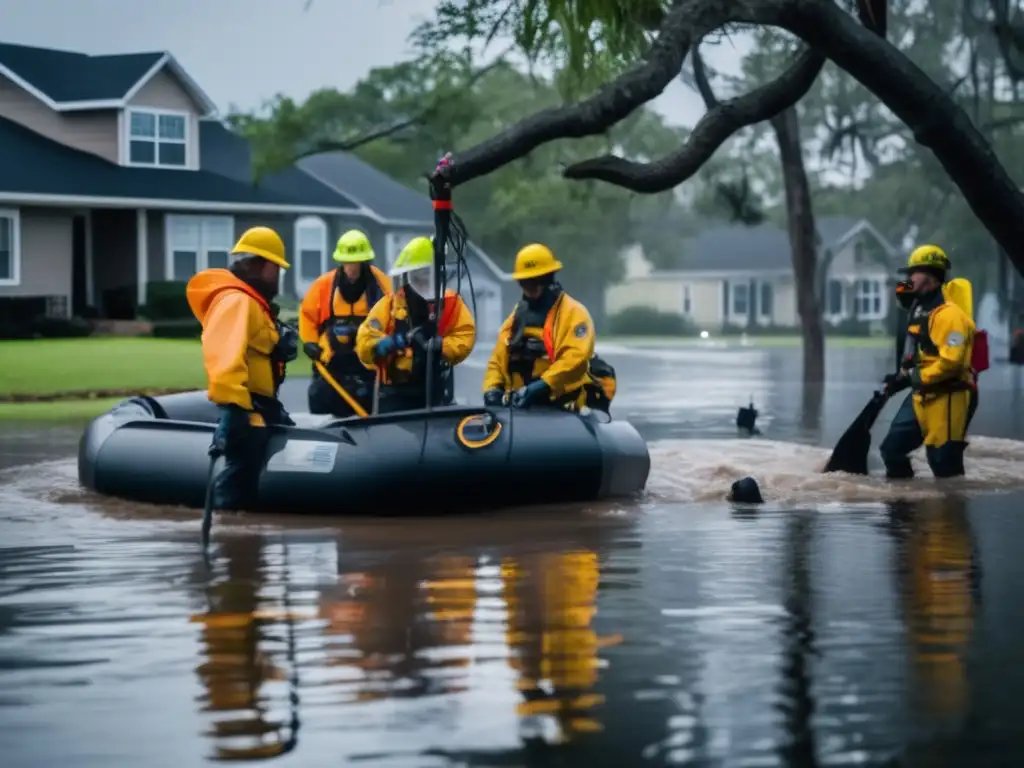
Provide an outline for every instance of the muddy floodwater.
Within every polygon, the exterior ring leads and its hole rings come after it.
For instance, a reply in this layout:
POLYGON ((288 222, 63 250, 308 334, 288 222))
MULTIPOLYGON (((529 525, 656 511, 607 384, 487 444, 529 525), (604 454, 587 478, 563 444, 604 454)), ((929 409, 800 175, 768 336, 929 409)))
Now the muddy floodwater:
MULTIPOLYGON (((0 767, 181 768, 217 761, 267 762, 279 766, 451 767, 460 766, 909 766, 963 768, 1024 765, 1024 557, 1024 407, 1020 369, 998 362, 985 375, 964 478, 937 484, 926 471, 913 483, 820 474, 829 450, 892 363, 887 350, 837 349, 829 352, 830 384, 819 393, 800 391, 798 349, 605 349, 620 378, 614 414, 631 420, 651 443, 652 472, 647 493, 635 501, 424 520, 333 520, 219 516, 208 566, 198 550, 198 512, 104 500, 78 490, 74 454, 81 425, 0 425, 0 767), (731 481, 749 473, 760 481, 767 503, 761 508, 738 508, 723 500, 731 481), (735 410, 752 396, 760 414, 756 439, 736 436, 735 410)), ((474 357, 460 374, 459 396, 477 399, 482 360, 474 357)), ((285 400, 297 412, 305 401, 302 382, 289 382, 285 400)), ((889 405, 876 430, 876 445, 896 405, 889 405)))

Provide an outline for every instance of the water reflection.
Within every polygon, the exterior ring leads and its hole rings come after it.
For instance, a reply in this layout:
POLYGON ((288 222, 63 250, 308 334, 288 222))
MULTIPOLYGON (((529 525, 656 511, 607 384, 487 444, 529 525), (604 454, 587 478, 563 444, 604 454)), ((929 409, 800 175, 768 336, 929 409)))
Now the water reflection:
POLYGON ((297 618, 291 611, 288 580, 289 575, 287 545, 281 546, 280 599, 274 600, 267 596, 267 574, 272 572, 265 557, 266 542, 259 536, 227 537, 222 543, 219 561, 224 567, 224 574, 210 581, 205 590, 207 610, 191 618, 202 626, 200 633, 203 660, 195 670, 205 692, 200 698, 201 711, 216 716, 206 734, 215 743, 212 759, 225 761, 266 759, 281 756, 296 748, 299 729, 298 665, 296 659, 295 625, 297 618), (284 683, 283 702, 274 693, 273 682, 284 683), (274 709, 288 713, 275 719, 274 709))
POLYGON ((914 505, 900 504, 891 506, 889 528, 897 542, 897 574, 903 614, 909 637, 915 696, 915 708, 935 726, 959 728, 963 726, 970 699, 967 669, 968 646, 980 604, 980 575, 978 555, 968 516, 966 499, 955 497, 927 500, 914 505))
POLYGON ((600 731, 603 727, 594 710, 605 701, 605 696, 592 692, 598 680, 599 650, 622 641, 621 635, 598 637, 592 626, 599 582, 598 555, 590 549, 562 552, 549 552, 502 559, 501 572, 508 615, 508 645, 512 654, 510 664, 517 673, 517 687, 523 699, 517 709, 520 719, 520 734, 524 741, 566 742, 581 734, 600 731))

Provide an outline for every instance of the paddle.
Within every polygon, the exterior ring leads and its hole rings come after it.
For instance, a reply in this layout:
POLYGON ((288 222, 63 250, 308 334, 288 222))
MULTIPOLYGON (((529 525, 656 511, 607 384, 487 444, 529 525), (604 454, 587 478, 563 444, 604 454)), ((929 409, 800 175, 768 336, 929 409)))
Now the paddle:
POLYGON ((871 443, 871 429, 890 397, 885 390, 878 390, 838 441, 823 471, 827 473, 843 471, 851 474, 868 475, 867 461, 871 443))
POLYGON ((212 525, 213 499, 213 491, 216 474, 215 469, 217 461, 221 454, 220 450, 212 444, 209 450, 210 462, 206 491, 205 502, 201 530, 201 540, 204 553, 209 546, 209 538, 212 525))

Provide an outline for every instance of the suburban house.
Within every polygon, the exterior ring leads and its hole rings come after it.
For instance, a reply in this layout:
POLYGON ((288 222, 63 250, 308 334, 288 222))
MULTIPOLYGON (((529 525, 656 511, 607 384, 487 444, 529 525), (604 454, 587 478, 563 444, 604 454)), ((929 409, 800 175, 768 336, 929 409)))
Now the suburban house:
MULTIPOLYGON (((796 327, 799 323, 788 232, 773 225, 766 224, 754 227, 735 225, 712 227, 701 232, 682 246, 676 267, 669 269, 653 269, 636 247, 625 254, 626 278, 607 290, 607 311, 612 315, 630 307, 642 306, 682 315, 700 329, 716 329, 729 326, 746 327, 753 324, 783 328, 796 327)), ((851 320, 875 322, 881 330, 890 310, 890 284, 897 264, 898 250, 869 221, 843 217, 821 217, 817 223, 820 242, 820 295, 826 321, 834 325, 851 320)))
MULTIPOLYGON (((299 297, 316 276, 331 268, 333 244, 343 231, 356 226, 368 233, 378 254, 392 261, 409 237, 433 232, 431 206, 427 195, 414 192, 344 152, 317 156, 253 184, 248 144, 216 118, 216 106, 168 52, 100 56, 0 43, 0 316, 95 316, 114 319, 133 319, 152 282, 187 279, 201 268, 227 265, 234 240, 247 228, 261 223, 275 228, 283 237, 294 268, 282 277, 282 295, 299 297)), ((502 294, 511 279, 477 248, 466 253, 477 297, 477 322, 482 337, 494 336, 512 299, 502 294)))

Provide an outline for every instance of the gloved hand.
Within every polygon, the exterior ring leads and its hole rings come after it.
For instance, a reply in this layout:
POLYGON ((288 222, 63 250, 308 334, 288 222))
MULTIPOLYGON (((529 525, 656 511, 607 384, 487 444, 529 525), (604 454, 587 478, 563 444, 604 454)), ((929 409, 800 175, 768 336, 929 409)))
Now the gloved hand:
POLYGON ((898 373, 894 373, 886 375, 883 382, 884 390, 889 396, 894 395, 910 387, 911 383, 910 378, 906 371, 901 371, 898 373))
POLYGON ((320 361, 323 351, 319 344, 315 342, 304 342, 303 349, 304 353, 313 361, 320 361))
POLYGON ((292 362, 297 358, 298 352, 299 336, 295 329, 285 324, 278 322, 277 327, 279 335, 279 340, 276 346, 277 357, 287 362, 292 362))
POLYGON ((407 348, 408 342, 403 334, 398 333, 391 336, 386 337, 379 341, 374 349, 374 356, 378 359, 384 358, 396 352, 407 348))
POLYGON ((249 417, 251 413, 237 405, 219 405, 220 419, 214 432, 212 448, 222 454, 232 450, 246 439, 250 428, 249 417))
POLYGON ((519 389, 512 397, 512 406, 516 408, 527 408, 534 404, 538 404, 548 399, 550 392, 550 387, 543 379, 537 379, 526 386, 519 389))
POLYGON ((488 406, 500 406, 504 404, 505 391, 501 389, 491 389, 484 393, 483 398, 484 404, 488 406))

